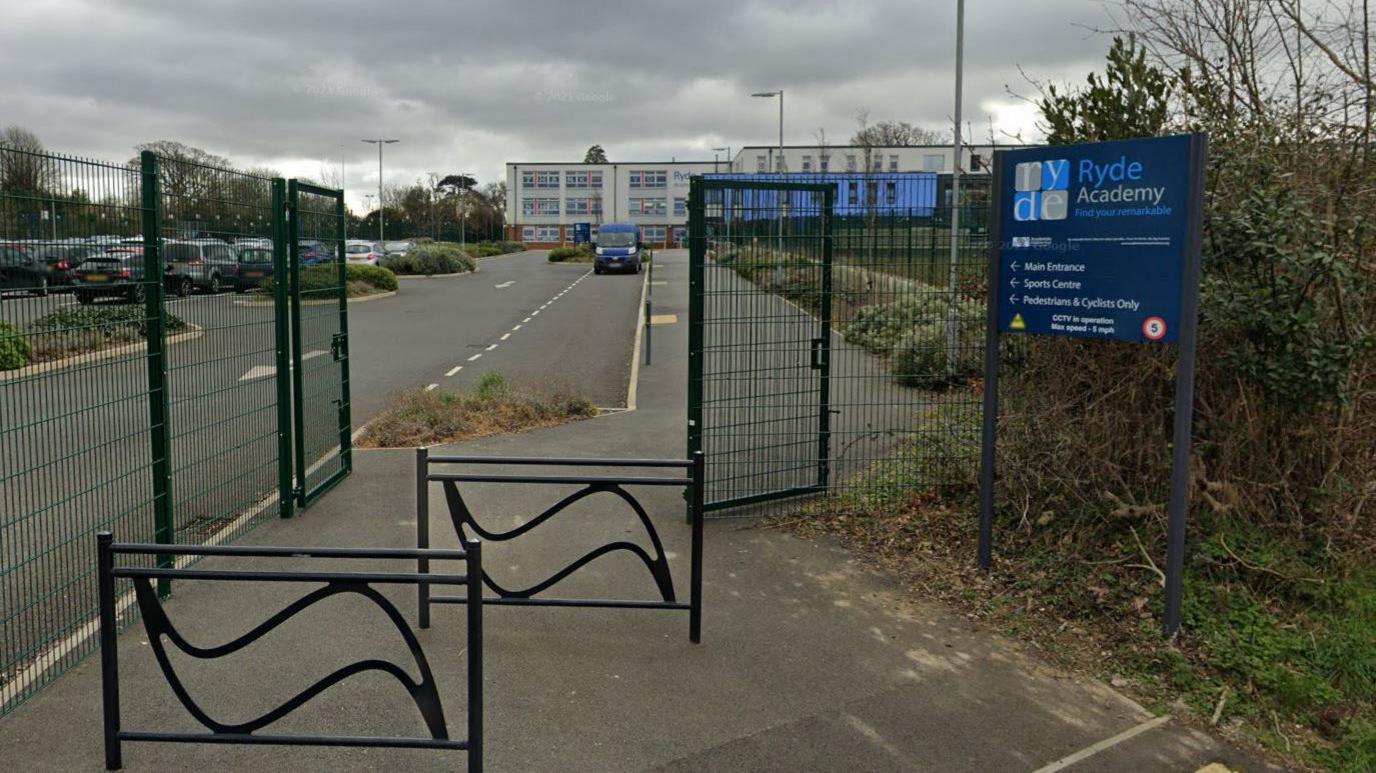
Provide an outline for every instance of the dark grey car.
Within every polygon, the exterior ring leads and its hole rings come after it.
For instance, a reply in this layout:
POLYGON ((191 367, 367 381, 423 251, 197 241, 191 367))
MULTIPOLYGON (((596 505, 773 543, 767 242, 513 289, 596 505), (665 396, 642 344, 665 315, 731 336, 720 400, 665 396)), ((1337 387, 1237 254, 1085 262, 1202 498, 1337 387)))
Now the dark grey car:
POLYGON ((36 257, 31 251, 12 246, 0 246, 0 295, 15 291, 23 291, 39 295, 46 295, 49 287, 48 265, 44 261, 36 257))

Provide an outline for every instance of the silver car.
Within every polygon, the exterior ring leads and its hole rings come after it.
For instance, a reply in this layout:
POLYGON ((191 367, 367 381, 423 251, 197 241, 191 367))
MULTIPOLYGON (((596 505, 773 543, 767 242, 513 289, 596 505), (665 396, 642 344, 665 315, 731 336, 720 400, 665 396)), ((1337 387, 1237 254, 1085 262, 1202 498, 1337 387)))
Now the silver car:
POLYGON ((193 287, 209 293, 218 293, 233 286, 238 261, 234 248, 219 240, 195 240, 191 241, 167 241, 163 247, 163 256, 169 272, 175 275, 173 291, 181 294, 193 287))

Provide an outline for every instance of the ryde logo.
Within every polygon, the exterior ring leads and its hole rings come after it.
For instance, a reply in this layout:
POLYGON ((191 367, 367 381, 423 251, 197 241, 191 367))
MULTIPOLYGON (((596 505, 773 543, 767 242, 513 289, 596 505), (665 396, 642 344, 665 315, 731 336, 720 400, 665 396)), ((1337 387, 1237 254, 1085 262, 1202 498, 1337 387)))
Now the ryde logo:
POLYGON ((1013 212, 1015 221, 1064 220, 1068 214, 1069 161, 1065 159, 1018 163, 1015 168, 1015 185, 1013 199, 1013 212))

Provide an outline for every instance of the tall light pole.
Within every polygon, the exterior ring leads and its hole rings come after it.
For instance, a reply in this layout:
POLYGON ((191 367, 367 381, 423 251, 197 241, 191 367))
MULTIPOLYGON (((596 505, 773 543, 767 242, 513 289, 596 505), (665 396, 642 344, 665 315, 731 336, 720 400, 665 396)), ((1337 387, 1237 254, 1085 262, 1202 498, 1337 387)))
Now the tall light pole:
POLYGON ((955 72, 955 91, 950 233, 947 328, 947 379, 953 379, 957 370, 959 338, 957 311, 957 295, 959 244, 960 182, 962 147, 961 119, 962 114, 964 0, 957 0, 955 72))
MULTIPOLYGON (((776 91, 760 92, 752 93, 751 97, 764 98, 771 98, 777 96, 779 100, 779 117, 778 158, 772 171, 781 172, 785 165, 783 151, 784 91, 780 89, 776 91)), ((783 203, 787 194, 779 195, 780 210, 778 221, 778 249, 779 255, 776 260, 776 279, 781 270, 781 264, 783 248, 783 203)))
POLYGON ((399 139, 390 139, 379 138, 375 139, 362 139, 364 143, 376 144, 378 148, 378 163, 379 173, 378 186, 379 240, 385 252, 385 237, 383 211, 383 145, 397 143, 399 139))
MULTIPOLYGON (((459 209, 461 233, 461 247, 466 247, 466 230, 467 198, 466 194, 472 190, 472 185, 465 185, 461 188, 460 195, 459 209)), ((472 180, 476 185, 476 178, 472 173, 466 172, 459 173, 464 179, 465 182, 472 180)))

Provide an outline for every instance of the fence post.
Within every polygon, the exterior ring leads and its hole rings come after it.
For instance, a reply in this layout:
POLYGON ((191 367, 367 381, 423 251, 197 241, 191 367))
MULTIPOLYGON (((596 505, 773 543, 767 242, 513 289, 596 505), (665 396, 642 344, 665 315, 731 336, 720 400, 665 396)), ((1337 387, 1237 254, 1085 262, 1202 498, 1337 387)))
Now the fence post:
MULTIPOLYGON (((428 449, 424 447, 416 448, 416 511, 417 533, 416 545, 419 550, 428 549, 430 536, 429 515, 428 449)), ((427 583, 417 583, 419 628, 424 629, 430 628, 430 589, 427 583)), ((429 559, 421 556, 418 560, 417 573, 424 574, 429 573, 429 559)))
POLYGON ((690 581, 690 641, 695 644, 701 642, 702 588, 702 581, 705 461, 701 450, 693 452, 691 514, 692 524, 690 581))
POLYGON ((278 429, 279 500, 279 517, 290 518, 293 514, 293 464, 290 348, 291 342, 289 301, 290 281, 287 253, 287 220, 290 216, 286 199, 285 179, 277 178, 272 181, 273 285, 275 348, 275 377, 278 429))
POLYGON ((121 744, 119 736, 120 728, 115 600, 112 545, 113 535, 108 530, 97 533, 98 561, 98 586, 99 598, 101 670, 105 764, 107 770, 119 770, 122 766, 121 744))
POLYGON ((302 361, 300 275, 299 241, 300 237, 299 189, 297 179, 288 180, 287 213, 287 235, 288 261, 286 278, 289 296, 290 347, 291 381, 293 428, 293 457, 297 480, 293 490, 293 496, 299 505, 303 504, 306 492, 306 474, 303 402, 302 361))
MULTIPOLYGON (((162 208, 159 167, 159 158, 152 151, 142 151, 141 156, 141 200, 144 253, 142 283, 144 287, 146 356, 147 362, 149 419, 153 485, 154 541, 159 544, 174 543, 174 522, 172 509, 168 380, 165 349, 165 289, 162 253, 161 222, 162 208)), ((170 580, 158 579, 158 593, 165 599, 170 593, 170 580)), ((158 567, 171 568, 174 562, 171 555, 159 554, 157 560, 158 567)))
POLYGON ((645 351, 644 365, 651 365, 651 330, 652 308, 652 302, 648 297, 645 302, 644 313, 645 351))
POLYGON ((352 471, 352 428, 349 353, 347 260, 345 256, 346 228, 346 212, 342 188, 336 203, 336 235, 339 288, 339 334, 343 351, 340 362, 341 398, 338 417, 342 466, 346 473, 352 471))
POLYGON ((483 749, 483 656, 482 584, 483 572, 481 554, 481 542, 475 539, 465 544, 464 548, 467 553, 467 570, 468 676, 468 769, 471 773, 481 773, 483 749))

